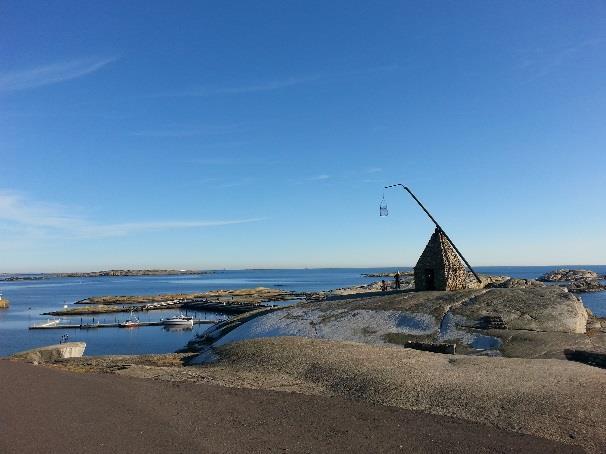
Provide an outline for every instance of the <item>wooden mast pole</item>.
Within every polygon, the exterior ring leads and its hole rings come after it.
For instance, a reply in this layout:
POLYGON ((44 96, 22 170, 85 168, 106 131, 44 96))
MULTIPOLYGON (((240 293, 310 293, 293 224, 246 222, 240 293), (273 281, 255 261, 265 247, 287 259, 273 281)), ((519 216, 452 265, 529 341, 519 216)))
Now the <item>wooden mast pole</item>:
POLYGON ((385 187, 386 189, 400 186, 409 193, 416 202, 428 216, 453 247, 457 253, 462 259, 466 265, 480 284, 482 283, 481 279, 468 262, 450 238, 442 228, 431 214, 409 188, 400 183, 390 185, 385 187))

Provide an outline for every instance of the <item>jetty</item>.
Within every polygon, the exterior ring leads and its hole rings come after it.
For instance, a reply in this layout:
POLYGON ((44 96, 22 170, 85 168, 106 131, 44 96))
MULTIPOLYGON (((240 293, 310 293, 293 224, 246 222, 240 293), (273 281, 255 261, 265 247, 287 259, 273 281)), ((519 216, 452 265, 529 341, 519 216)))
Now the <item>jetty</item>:
POLYGON ((258 309, 269 308, 273 307, 273 305, 258 303, 233 302, 221 301, 212 301, 205 299, 198 300, 194 299, 182 303, 182 308, 189 310, 204 311, 234 314, 240 314, 253 311, 258 309))
POLYGON ((210 311, 229 314, 239 314, 258 309, 272 306, 261 303, 248 303, 236 301, 223 301, 217 300, 213 301, 205 298, 193 298, 189 299, 170 300, 140 305, 125 306, 111 305, 93 305, 80 308, 78 307, 44 313, 41 315, 59 316, 107 314, 125 312, 142 312, 169 309, 182 309, 204 311, 210 311))
MULTIPOLYGON (((73 323, 61 324, 56 324, 48 325, 50 324, 33 325, 28 328, 31 330, 66 329, 86 329, 109 328, 116 328, 120 327, 121 322, 115 322, 113 323, 83 323, 77 324, 73 323)), ((163 321, 153 321, 149 322, 139 322, 136 327, 153 326, 164 326, 163 321)), ((193 325, 204 324, 214 324, 219 322, 219 320, 197 319, 193 319, 193 325)))
POLYGON ((236 301, 232 301, 210 300, 206 298, 190 298, 186 299, 180 299, 154 303, 133 307, 133 310, 146 311, 178 307, 189 310, 206 311, 234 314, 239 314, 262 308, 270 307, 272 306, 262 303, 251 303, 236 301))

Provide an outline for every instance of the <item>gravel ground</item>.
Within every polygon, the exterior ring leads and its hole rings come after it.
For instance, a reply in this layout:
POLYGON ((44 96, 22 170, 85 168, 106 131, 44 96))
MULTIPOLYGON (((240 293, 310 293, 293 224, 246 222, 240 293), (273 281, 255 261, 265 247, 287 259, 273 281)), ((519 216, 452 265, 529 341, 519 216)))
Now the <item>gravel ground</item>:
POLYGON ((336 397, 307 396, 301 394, 244 389, 232 389, 204 384, 172 383, 95 374, 76 374, 44 367, 0 360, 0 403, 0 452, 7 454, 60 452, 65 453, 110 453, 117 452, 140 453, 316 453, 383 452, 458 453, 575 452, 571 447, 543 439, 522 435, 451 418, 358 402, 336 397))
POLYGON ((345 398, 480 423, 510 431, 528 434, 573 445, 581 445, 590 452, 606 452, 606 371, 585 365, 566 361, 443 355, 395 347, 289 337, 276 337, 227 344, 208 354, 215 362, 201 366, 181 367, 180 363, 189 359, 187 355, 172 355, 169 360, 161 356, 135 360, 129 357, 103 358, 84 358, 64 362, 61 366, 84 371, 108 371, 122 375, 173 381, 216 384, 229 387, 287 391, 312 395, 345 398))

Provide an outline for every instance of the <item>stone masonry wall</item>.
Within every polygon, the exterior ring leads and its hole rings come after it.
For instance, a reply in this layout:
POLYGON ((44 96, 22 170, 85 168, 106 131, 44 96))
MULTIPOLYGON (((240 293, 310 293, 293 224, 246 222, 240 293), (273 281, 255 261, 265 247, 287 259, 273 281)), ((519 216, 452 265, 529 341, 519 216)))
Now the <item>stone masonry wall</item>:
POLYGON ((425 290, 429 290, 429 284, 426 280, 425 269, 431 269, 434 273, 434 284, 435 290, 454 290, 466 288, 467 274, 466 270, 461 261, 449 242, 440 230, 436 228, 425 248, 414 269, 415 281, 415 289, 420 291, 425 290))

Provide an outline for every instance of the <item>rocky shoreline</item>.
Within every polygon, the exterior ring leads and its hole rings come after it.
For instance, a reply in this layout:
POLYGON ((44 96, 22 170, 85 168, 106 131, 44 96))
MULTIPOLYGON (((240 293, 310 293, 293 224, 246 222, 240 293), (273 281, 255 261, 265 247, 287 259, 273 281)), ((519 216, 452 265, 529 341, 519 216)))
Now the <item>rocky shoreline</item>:
POLYGON ((546 273, 537 278, 538 281, 547 282, 566 282, 580 280, 592 280, 605 278, 594 271, 581 269, 558 269, 546 273))
POLYGON ((546 273, 539 277, 537 281, 552 283, 561 283, 560 285, 567 288, 571 293, 580 293, 606 291, 606 285, 600 281, 606 277, 601 275, 593 271, 581 269, 558 269, 546 273))
POLYGON ((606 291, 606 286, 597 279, 579 279, 570 282, 565 285, 571 293, 575 293, 598 292, 602 291, 606 291))

